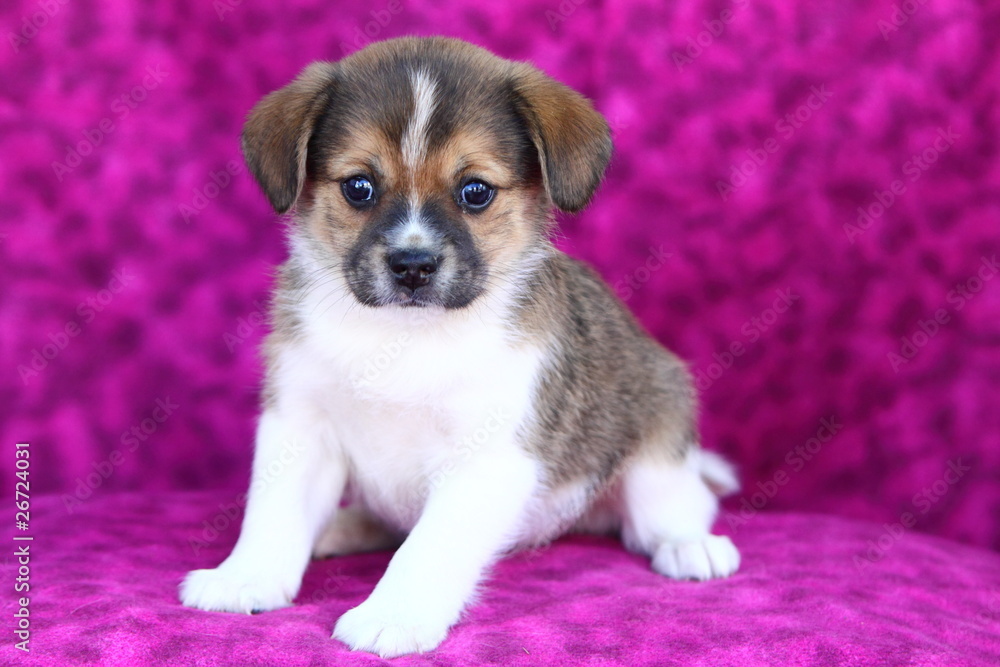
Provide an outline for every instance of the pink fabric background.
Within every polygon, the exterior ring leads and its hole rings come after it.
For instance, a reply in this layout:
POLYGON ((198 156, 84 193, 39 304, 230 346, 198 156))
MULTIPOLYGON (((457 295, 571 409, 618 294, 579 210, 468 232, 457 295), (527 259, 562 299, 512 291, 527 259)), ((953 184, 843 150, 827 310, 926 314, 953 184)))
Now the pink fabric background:
POLYGON ((379 38, 408 34, 446 34, 469 39, 507 57, 528 60, 594 99, 613 125, 617 154, 591 209, 562 221, 561 246, 598 267, 655 336, 687 359, 702 381, 704 440, 739 464, 747 487, 727 515, 735 533, 754 529, 734 520, 744 500, 770 510, 805 510, 892 523, 911 512, 915 529, 995 549, 1000 547, 1000 279, 978 282, 977 273, 998 251, 1000 164, 997 158, 1000 117, 1000 5, 962 0, 926 2, 890 32, 891 3, 663 2, 498 2, 250 3, 12 2, 0 9, 0 184, 0 431, 2 488, 13 476, 12 442, 32 442, 32 491, 62 494, 73 510, 115 490, 243 489, 247 481, 261 367, 256 349, 273 267, 283 259, 282 228, 242 166, 237 139, 244 114, 262 95, 288 82, 308 61, 340 57, 366 27, 379 38), (896 179, 900 195, 858 236, 858 206, 871 208, 896 179), (889 357, 915 337, 919 350, 896 369, 889 357), (823 419, 838 432, 827 442, 808 440, 822 434, 823 419), (950 130, 954 143, 933 148, 940 130, 950 130), (717 184, 735 176, 736 189, 722 197, 717 184), (969 470, 944 482, 950 465, 969 470))

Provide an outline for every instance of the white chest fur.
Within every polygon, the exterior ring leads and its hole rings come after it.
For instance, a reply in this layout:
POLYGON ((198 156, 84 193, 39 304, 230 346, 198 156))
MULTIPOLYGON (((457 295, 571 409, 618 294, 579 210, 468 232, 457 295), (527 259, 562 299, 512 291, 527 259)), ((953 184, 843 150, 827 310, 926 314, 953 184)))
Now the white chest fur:
POLYGON ((345 456, 349 467, 349 489, 377 515, 400 530, 410 530, 419 517, 428 493, 476 456, 499 456, 520 446, 516 435, 530 417, 532 387, 544 360, 539 347, 515 338, 502 322, 503 304, 494 303, 462 311, 362 307, 346 294, 332 305, 318 295, 306 296, 298 311, 305 325, 302 337, 282 352, 276 378, 272 378, 280 404, 293 407, 299 418, 317 422, 309 429, 324 434, 325 445, 345 456))

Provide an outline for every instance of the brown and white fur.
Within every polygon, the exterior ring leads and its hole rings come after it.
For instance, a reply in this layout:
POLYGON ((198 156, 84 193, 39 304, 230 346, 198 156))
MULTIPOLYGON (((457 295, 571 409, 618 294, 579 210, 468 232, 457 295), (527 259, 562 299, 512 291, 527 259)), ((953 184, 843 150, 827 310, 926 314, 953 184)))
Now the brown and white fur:
POLYGON ((393 656, 432 649, 445 638, 494 561, 509 549, 546 542, 570 530, 619 532, 627 549, 651 556, 653 569, 669 577, 701 580, 733 574, 740 556, 728 538, 710 534, 720 495, 738 487, 729 464, 698 447, 694 390, 682 362, 651 339, 592 271, 554 248, 548 240, 553 207, 573 213, 589 203, 612 153, 608 125, 585 98, 526 64, 510 62, 458 40, 408 38, 376 43, 338 62, 312 64, 293 83, 263 99, 249 115, 242 148, 254 175, 279 214, 293 209, 289 252, 273 302, 267 380, 245 519, 234 552, 217 568, 190 572, 180 588, 185 606, 236 612, 266 611, 292 604, 310 558, 400 545, 371 597, 339 618, 332 635, 352 648, 393 656), (484 193, 472 180, 493 193, 486 206, 475 210, 484 193), (351 203, 346 192, 371 199, 351 203))

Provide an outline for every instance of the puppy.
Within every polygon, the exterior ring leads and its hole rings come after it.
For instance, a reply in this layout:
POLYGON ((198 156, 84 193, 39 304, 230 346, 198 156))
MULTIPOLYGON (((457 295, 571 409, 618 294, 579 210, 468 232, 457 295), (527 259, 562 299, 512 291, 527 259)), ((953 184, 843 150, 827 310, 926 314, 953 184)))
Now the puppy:
POLYGON ((653 570, 673 578, 701 580, 733 574, 740 562, 731 540, 710 534, 720 495, 738 488, 729 464, 699 448, 694 393, 684 364, 649 337, 594 272, 555 249, 549 241, 553 207, 573 213, 588 204, 605 171, 612 150, 607 123, 585 98, 526 64, 510 62, 458 40, 405 38, 377 43, 336 63, 314 63, 288 86, 265 97, 250 113, 241 142, 250 169, 278 214, 296 209, 290 227, 290 257, 281 269, 266 347, 268 368, 245 518, 235 550, 218 568, 191 572, 180 587, 183 604, 206 610, 253 612, 290 606, 311 558, 401 545, 368 600, 339 617, 332 635, 351 647, 388 657, 434 649, 457 621, 493 562, 507 550, 546 542, 568 531, 619 532, 627 549, 651 556, 653 570))

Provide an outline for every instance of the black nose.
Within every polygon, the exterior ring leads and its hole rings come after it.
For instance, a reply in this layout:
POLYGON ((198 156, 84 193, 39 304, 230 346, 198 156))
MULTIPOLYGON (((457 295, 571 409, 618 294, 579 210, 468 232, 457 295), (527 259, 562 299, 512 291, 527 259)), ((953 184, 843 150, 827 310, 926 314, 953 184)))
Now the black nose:
POLYGON ((392 253, 388 257, 389 267, 396 279, 397 283, 412 290, 430 283, 430 277, 438 268, 438 258, 429 252, 418 250, 404 250, 392 253))

